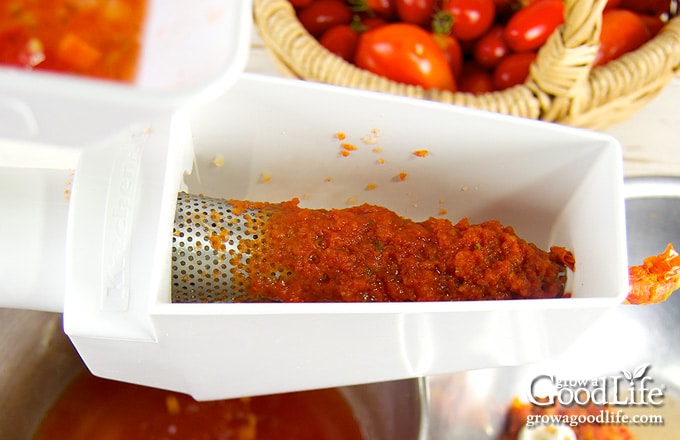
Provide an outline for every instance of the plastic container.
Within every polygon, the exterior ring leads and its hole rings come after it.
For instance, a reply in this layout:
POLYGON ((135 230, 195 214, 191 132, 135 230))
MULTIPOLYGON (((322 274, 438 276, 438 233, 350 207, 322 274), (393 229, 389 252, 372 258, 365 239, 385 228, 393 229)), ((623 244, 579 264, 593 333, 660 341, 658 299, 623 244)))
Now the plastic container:
MULTIPOLYGON (((24 120, 26 107, 20 104, 25 92, 42 96, 58 97, 67 101, 72 99, 99 100, 106 102, 126 103, 138 107, 174 109, 192 100, 205 99, 215 96, 232 84, 246 65, 252 22, 252 0, 203 0, 188 2, 177 0, 148 0, 136 78, 130 84, 66 74, 4 67, 0 69, 0 120, 5 120, 10 115, 24 120)), ((7 135, 0 129, 0 135, 7 135)))
POLYGON ((188 114, 140 118, 81 152, 70 192, 65 260, 64 328, 90 371, 99 376, 184 392, 201 400, 403 379, 470 369, 542 361, 563 351, 604 312, 624 300, 628 287, 620 145, 611 137, 599 133, 436 103, 299 81, 244 75, 228 92, 209 103, 192 108, 188 114), (345 207, 348 202, 380 204, 416 220, 443 214, 455 220, 468 216, 473 223, 494 218, 514 227, 518 234, 544 248, 554 244, 572 249, 577 259, 576 272, 569 275, 573 298, 491 302, 296 304, 172 304, 170 298, 170 257, 174 204, 180 188, 193 193, 239 199, 277 201, 299 197, 305 207, 345 207), (342 156, 338 131, 358 147, 347 157, 342 156), (416 157, 414 150, 427 149, 428 157, 416 157), (402 172, 408 176, 404 182, 394 178, 402 172))
MULTIPOLYGON (((69 217, 78 217, 71 210, 71 192, 75 168, 86 177, 90 162, 114 161, 108 174, 92 177, 99 182, 85 185, 95 198, 106 198, 111 185, 129 185, 126 175, 128 164, 138 171, 141 165, 135 162, 143 153, 159 163, 145 163, 145 169, 154 174, 152 188, 165 188, 155 177, 166 172, 164 158, 191 154, 191 141, 185 138, 177 153, 170 144, 170 125, 185 106, 207 101, 223 93, 236 81, 246 63, 252 27, 252 1, 201 0, 193 2, 148 0, 136 78, 130 84, 69 74, 0 66, 0 200, 12 208, 0 223, 5 251, 0 254, 0 276, 7 282, 2 291, 4 306, 14 305, 55 311, 63 309, 67 260, 64 255, 69 217)), ((86 224, 97 206, 93 205, 83 208, 86 224)), ((138 181, 135 173, 134 183, 145 184, 144 176, 138 181)), ((160 195, 153 192, 152 200, 161 201, 160 195)), ((115 215, 115 210, 102 215, 115 215)))

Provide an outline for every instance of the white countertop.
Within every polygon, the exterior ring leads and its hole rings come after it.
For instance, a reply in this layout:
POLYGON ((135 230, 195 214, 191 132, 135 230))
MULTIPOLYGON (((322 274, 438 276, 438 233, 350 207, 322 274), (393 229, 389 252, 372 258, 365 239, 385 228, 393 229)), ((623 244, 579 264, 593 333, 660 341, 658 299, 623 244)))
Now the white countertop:
MULTIPOLYGON (((657 97, 631 118, 609 128, 606 132, 616 137, 623 146, 624 158, 624 172, 626 177, 639 176, 680 176, 680 107, 680 75, 678 75, 657 97)), ((255 28, 252 37, 250 56, 245 70, 252 73, 282 76, 264 45, 255 28)))

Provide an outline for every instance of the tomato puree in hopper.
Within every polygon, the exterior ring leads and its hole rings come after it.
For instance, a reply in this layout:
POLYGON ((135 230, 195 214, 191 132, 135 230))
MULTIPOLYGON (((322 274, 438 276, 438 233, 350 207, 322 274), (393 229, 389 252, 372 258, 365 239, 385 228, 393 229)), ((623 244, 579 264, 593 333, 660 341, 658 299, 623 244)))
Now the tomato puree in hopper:
MULTIPOLYGON (((563 248, 555 247, 548 252, 518 237, 512 228, 493 220, 474 225, 464 218, 455 224, 444 218, 430 218, 420 223, 404 218, 385 208, 366 204, 349 208, 324 210, 300 208, 295 200, 279 203, 230 201, 236 213, 245 213, 248 231, 235 250, 230 251, 231 272, 236 284, 250 297, 285 302, 353 302, 473 300, 563 297, 567 266, 573 269, 573 256, 563 248)), ((217 250, 223 249, 223 243, 218 233, 210 245, 217 250)))

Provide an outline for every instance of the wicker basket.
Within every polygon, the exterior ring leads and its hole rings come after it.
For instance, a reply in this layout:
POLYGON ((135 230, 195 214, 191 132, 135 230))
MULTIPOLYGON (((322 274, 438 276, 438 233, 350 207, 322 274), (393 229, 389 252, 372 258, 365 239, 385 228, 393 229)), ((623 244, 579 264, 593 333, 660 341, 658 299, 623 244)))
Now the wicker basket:
POLYGON ((288 0, 254 0, 254 18, 258 31, 282 72, 307 80, 421 98, 519 116, 596 129, 602 129, 627 118, 658 94, 680 69, 680 15, 670 20, 658 35, 640 48, 596 69, 591 68, 597 49, 605 0, 565 0, 565 21, 541 48, 525 83, 502 91, 476 95, 424 89, 391 81, 361 69, 328 52, 302 26, 288 0))

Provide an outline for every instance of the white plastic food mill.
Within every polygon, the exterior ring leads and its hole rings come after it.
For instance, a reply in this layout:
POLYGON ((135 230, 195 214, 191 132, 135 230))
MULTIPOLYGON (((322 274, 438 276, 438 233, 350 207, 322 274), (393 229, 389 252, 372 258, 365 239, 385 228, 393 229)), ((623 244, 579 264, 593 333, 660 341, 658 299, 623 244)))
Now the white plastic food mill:
POLYGON ((63 311, 64 330, 89 369, 98 376, 184 392, 202 400, 393 380, 478 368, 540 361, 563 351, 589 323, 622 300, 627 288, 620 148, 611 136, 433 103, 289 80, 244 75, 230 91, 207 105, 171 114, 112 106, 105 118, 90 118, 89 99, 62 114, 41 95, 31 103, 41 130, 28 141, 16 141, 31 124, 16 124, 17 133, 0 142, 0 244, 0 306, 63 311), (542 247, 557 243, 573 250, 577 259, 572 298, 563 300, 450 302, 436 303, 177 304, 171 301, 172 233, 179 191, 208 195, 208 187, 215 195, 242 200, 279 201, 307 193, 316 207, 343 206, 350 191, 360 191, 361 197, 415 219, 435 213, 443 196, 453 219, 472 215, 474 220, 497 218, 542 247), (378 168, 370 148, 343 159, 334 135, 339 129, 356 138, 379 126, 387 165, 378 168), (383 182, 376 191, 363 191, 365 175, 383 182), (269 185, 258 184, 258 175, 266 169, 275 177, 269 185), (432 154, 426 159, 413 158, 412 150, 427 147, 432 154), (402 170, 410 172, 407 182, 395 183, 389 179, 402 170), (218 153, 227 159, 222 167, 208 165, 218 153))

